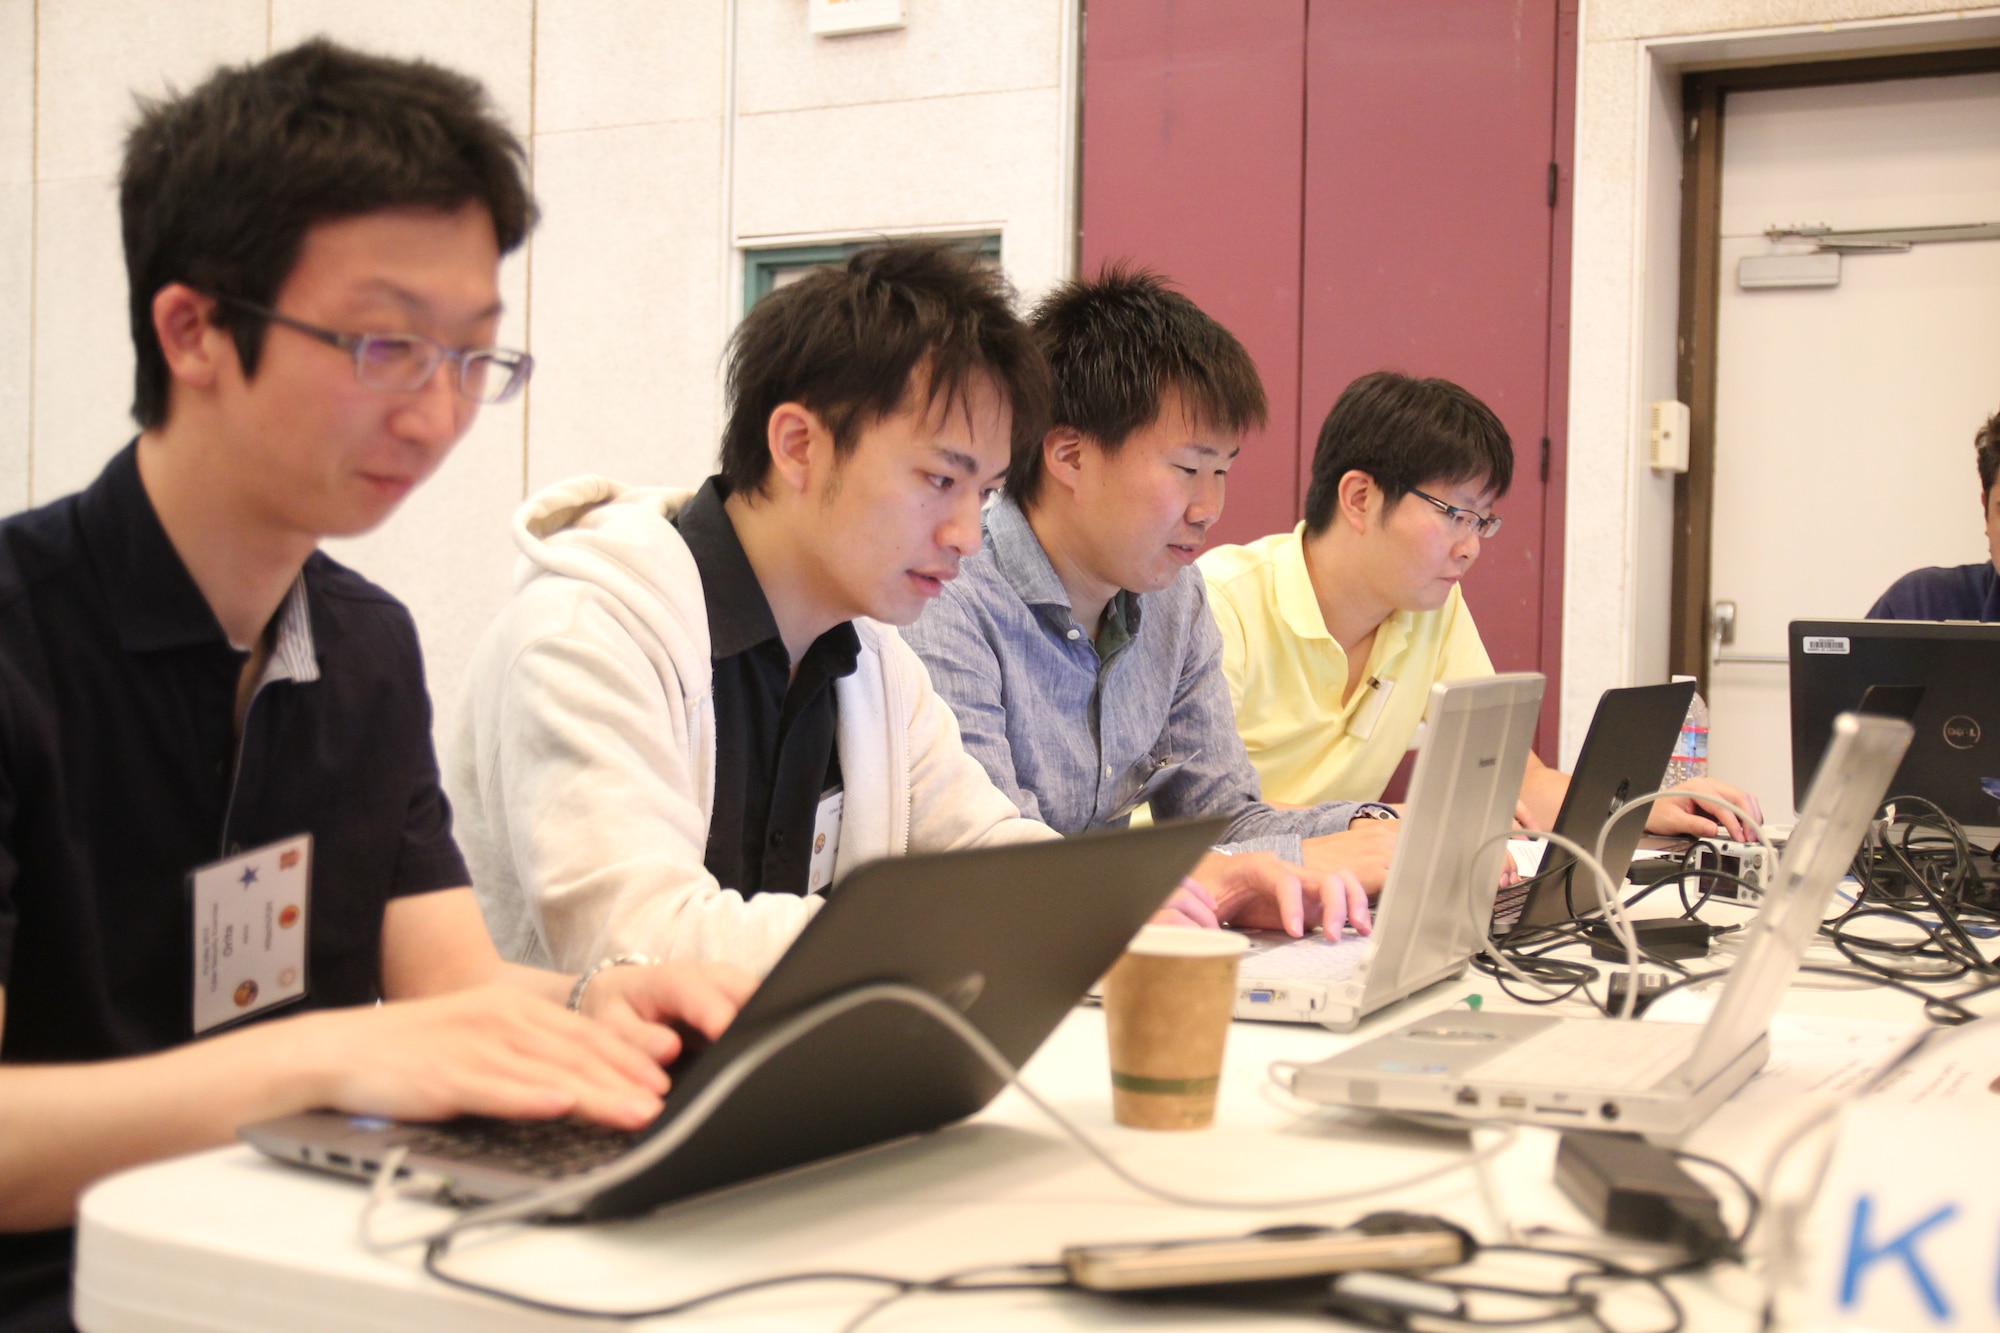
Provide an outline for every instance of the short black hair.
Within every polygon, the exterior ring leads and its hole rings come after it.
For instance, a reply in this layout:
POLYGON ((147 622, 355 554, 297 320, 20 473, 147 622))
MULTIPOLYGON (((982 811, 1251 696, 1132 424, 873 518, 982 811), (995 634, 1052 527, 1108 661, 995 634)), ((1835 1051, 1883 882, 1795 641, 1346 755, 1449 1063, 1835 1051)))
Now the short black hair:
POLYGON ((865 425, 902 409, 921 369, 930 401, 961 402, 974 376, 989 376, 1012 409, 1010 458, 1045 432, 1049 395, 1048 371, 1015 307, 1013 289, 1000 272, 968 248, 946 242, 901 240, 865 247, 840 263, 815 270, 761 298, 738 327, 729 344, 727 379, 730 413, 721 444, 719 472, 731 493, 751 494, 762 487, 771 466, 767 426, 773 410, 796 401, 818 415, 832 435, 837 457, 853 450, 865 425))
POLYGON ((2000 477, 2000 411, 1996 411, 1975 434, 1975 447, 1981 484, 1982 504, 1988 500, 1995 484, 1996 477, 2000 477))
MULTIPOLYGON (((1266 395, 1254 362, 1239 340, 1156 272, 1115 263, 1106 265, 1095 281, 1075 280, 1060 285, 1038 304, 1030 320, 1054 379, 1053 424, 1078 430, 1106 453, 1116 453, 1131 434, 1156 420, 1168 390, 1178 390, 1185 410, 1202 423, 1238 435, 1267 421, 1266 395)), ((1017 454, 1007 480, 1007 493, 1021 506, 1030 507, 1038 497, 1045 471, 1040 443, 1032 450, 1017 454)))
MULTIPOLYGON (((296 264, 305 234, 313 225, 402 206, 452 211, 476 202, 490 213, 502 254, 519 247, 537 217, 525 176, 526 153, 476 80, 430 63, 364 54, 315 38, 260 62, 220 69, 193 91, 140 102, 140 119, 128 136, 120 183, 120 206, 129 288, 129 315, 137 359, 133 414, 144 429, 165 421, 170 374, 153 325, 152 301, 160 289, 177 282, 208 294, 270 306, 296 264)), ((246 375, 255 375, 266 320, 239 307, 218 304, 211 320, 231 331, 246 375)))
POLYGON ((1359 470, 1372 477, 1390 506, 1424 483, 1483 481, 1497 495, 1504 495, 1511 484, 1513 455, 1509 434, 1492 410, 1465 388, 1440 378, 1418 379, 1392 371, 1377 371, 1356 379, 1343 391, 1321 426, 1314 454, 1305 510, 1307 532, 1314 536, 1327 530, 1338 507, 1338 483, 1350 471, 1359 470))

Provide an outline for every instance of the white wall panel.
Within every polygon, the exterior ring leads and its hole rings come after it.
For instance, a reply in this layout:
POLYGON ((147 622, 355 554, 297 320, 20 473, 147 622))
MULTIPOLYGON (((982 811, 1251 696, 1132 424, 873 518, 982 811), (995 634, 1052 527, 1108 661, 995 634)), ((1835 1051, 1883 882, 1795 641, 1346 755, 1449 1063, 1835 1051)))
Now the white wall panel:
POLYGON ((531 63, 533 40, 533 0, 296 0, 269 0, 271 50, 281 50, 318 35, 368 51, 406 58, 422 57, 479 79, 517 133, 526 136, 532 129, 533 81, 531 63))
MULTIPOLYGON (((1033 88, 1055 88, 1060 78, 1062 7, 1051 0, 989 0, 981 4, 958 0, 906 0, 907 26, 900 30, 819 38, 808 31, 805 0, 754 0, 741 6, 739 42, 745 56, 739 71, 739 109, 745 114, 944 97, 1033 88)), ((998 146, 996 139, 981 138, 981 153, 998 146)))
POLYGON ((535 243, 534 339, 538 365, 530 412, 529 484, 535 489, 580 472, 597 472, 636 484, 693 485, 713 470, 720 427, 719 373, 725 296, 719 246, 721 121, 712 119, 544 136, 537 145, 537 180, 546 217, 535 243))
POLYGON ((539 134, 718 117, 721 113, 725 65, 725 23, 729 7, 720 0, 536 0, 536 127, 539 134))
POLYGON ((1059 239, 1054 223, 1061 176, 1055 168, 1062 108, 1052 91, 1024 91, 928 100, 917 115, 907 103, 877 103, 742 117, 738 127, 736 170, 736 225, 739 238, 827 231, 866 233, 873 229, 950 229, 995 222, 1003 223, 1003 261, 1008 274, 1029 294, 1055 282, 1059 239), (970 144, 991 145, 980 151, 968 151, 970 144))
POLYGON ((134 361, 126 313, 127 294, 113 180, 99 176, 41 182, 37 188, 35 238, 33 487, 29 503, 40 504, 83 487, 136 431, 130 412, 134 361))
POLYGON ((29 492, 32 344, 35 77, 34 0, 0 0, 0 515, 26 506, 29 492))
POLYGON ((44 181, 111 176, 118 170, 125 135, 135 117, 135 94, 150 97, 199 84, 218 64, 255 60, 266 53, 268 13, 265 0, 38 0, 39 58, 39 172, 44 181))
POLYGON ((1944 13, 1968 8, 1959 0, 1816 0, 1588 0, 1585 17, 1592 41, 1705 34, 1862 21, 1907 15, 1944 13))
POLYGON ((33 342, 33 251, 29 242, 33 232, 34 188, 29 182, 0 181, 0 514, 11 513, 28 505, 30 492, 33 342))

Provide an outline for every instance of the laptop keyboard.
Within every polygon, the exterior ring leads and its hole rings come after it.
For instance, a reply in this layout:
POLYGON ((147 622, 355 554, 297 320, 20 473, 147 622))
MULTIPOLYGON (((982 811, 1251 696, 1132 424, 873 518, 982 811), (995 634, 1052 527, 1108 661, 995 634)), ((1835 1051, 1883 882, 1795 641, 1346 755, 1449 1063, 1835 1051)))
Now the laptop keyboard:
POLYGON ((469 1116, 431 1128, 407 1143, 411 1155, 457 1162, 478 1161, 482 1166, 504 1168, 541 1178, 556 1179, 591 1170, 624 1154, 638 1142, 642 1132, 618 1130, 578 1120, 504 1120, 469 1116))
POLYGON ((1277 980, 1314 980, 1336 982, 1347 980, 1354 976, 1368 955, 1368 937, 1348 934, 1339 941, 1330 943, 1317 934, 1294 940, 1282 936, 1283 942, 1262 946, 1255 942, 1239 967, 1239 982, 1244 984, 1277 980))
POLYGON ((1570 1020, 1544 1031, 1479 1065, 1475 1073, 1483 1083, 1491 1080, 1630 1092, 1655 1086, 1690 1056, 1703 1028, 1699 1025, 1600 1020, 1570 1020))

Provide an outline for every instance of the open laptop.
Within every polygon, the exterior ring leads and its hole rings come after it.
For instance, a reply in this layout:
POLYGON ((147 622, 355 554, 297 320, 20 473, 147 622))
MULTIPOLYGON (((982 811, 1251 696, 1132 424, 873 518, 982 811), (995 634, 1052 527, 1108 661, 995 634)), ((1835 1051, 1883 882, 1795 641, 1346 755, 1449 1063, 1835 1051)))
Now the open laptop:
POLYGON ((1374 914, 1372 935, 1349 934, 1334 944, 1315 934, 1296 941, 1278 931, 1252 932, 1252 948, 1239 965, 1236 1018, 1312 1022, 1343 1032, 1395 1001, 1461 973, 1480 944, 1471 902, 1480 898, 1482 916, 1498 884, 1505 847, 1497 842, 1474 864, 1474 851, 1509 828, 1540 706, 1545 679, 1531 672, 1435 685, 1426 711, 1428 736, 1419 752, 1391 865, 1374 914))
MULTIPOLYGON (((469 1204, 514 1198, 615 1160, 666 1127, 759 1038, 824 1001, 874 982, 902 982, 941 997, 961 1011, 1016 1067, 1027 1060, 1225 828, 1223 819, 1202 819, 994 848, 883 859, 860 866, 831 890, 827 901, 714 1045, 675 1066, 672 1088, 655 1123, 633 1135, 571 1121, 517 1122, 468 1117, 441 1125, 401 1124, 327 1111, 290 1116, 246 1126, 240 1137, 279 1160, 370 1179, 392 1147, 408 1147, 404 1169, 443 1176, 452 1199, 469 1204)), ((642 1172, 582 1201, 571 1215, 596 1218, 638 1214, 668 1201, 944 1126, 982 1109, 1004 1086, 991 1069, 933 1017, 894 1001, 873 1001, 833 1019, 758 1067, 681 1146, 642 1172)))
MULTIPOLYGON (((1665 684, 1609 689, 1601 696, 1552 830, 1587 848, 1594 848, 1607 820, 1630 799, 1659 789, 1696 687, 1692 680, 1665 684)), ((1497 897, 1492 927, 1496 937, 1523 928, 1561 923, 1600 906, 1595 876, 1577 872, 1576 862, 1565 850, 1548 843, 1537 874, 1497 897)), ((1614 884, 1622 880, 1645 831, 1645 817, 1637 811, 1614 824, 1600 858, 1614 884)))
POLYGON ((1691 1129, 1763 1066, 1768 1053, 1768 1027, 1786 988, 1790 985, 1913 735, 1908 722, 1846 713, 1833 726, 1833 740, 1758 913, 1746 928, 1743 947, 1707 1024, 1567 1018, 1537 1013, 1481 1011, 1436 1013, 1299 1071, 1292 1091, 1306 1100, 1367 1108, 1625 1130, 1671 1139, 1691 1129))
POLYGON ((1916 736, 1889 788, 1892 796, 1910 795, 1929 800, 1961 824, 1984 828, 2000 825, 2000 800, 1984 786, 2000 776, 2000 624, 1888 621, 1800 621, 1791 622, 1789 635, 1792 754, 1795 793, 1802 794, 1826 747, 1832 719, 1844 710, 1881 710, 1885 698, 1901 694, 1916 736))

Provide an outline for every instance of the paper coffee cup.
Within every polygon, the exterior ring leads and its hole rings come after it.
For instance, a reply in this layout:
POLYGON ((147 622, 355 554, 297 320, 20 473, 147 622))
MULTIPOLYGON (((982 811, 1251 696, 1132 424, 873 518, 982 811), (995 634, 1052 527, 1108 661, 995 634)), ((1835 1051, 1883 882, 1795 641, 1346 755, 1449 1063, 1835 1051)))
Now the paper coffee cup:
POLYGON ((1103 1000, 1107 1023, 1114 1119, 1124 1126, 1157 1129, 1197 1129, 1212 1124, 1225 1045, 1235 1000, 1238 963, 1249 942, 1233 932, 1151 924, 1138 933, 1104 979, 1103 1000))

